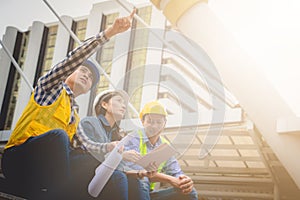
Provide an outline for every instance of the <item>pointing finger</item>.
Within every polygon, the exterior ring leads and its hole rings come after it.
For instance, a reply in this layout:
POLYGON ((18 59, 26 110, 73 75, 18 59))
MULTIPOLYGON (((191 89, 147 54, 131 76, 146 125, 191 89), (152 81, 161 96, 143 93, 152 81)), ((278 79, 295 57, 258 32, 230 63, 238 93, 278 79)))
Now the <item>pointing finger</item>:
POLYGON ((129 20, 132 20, 134 16, 135 12, 136 14, 136 9, 135 7, 129 16, 129 20))

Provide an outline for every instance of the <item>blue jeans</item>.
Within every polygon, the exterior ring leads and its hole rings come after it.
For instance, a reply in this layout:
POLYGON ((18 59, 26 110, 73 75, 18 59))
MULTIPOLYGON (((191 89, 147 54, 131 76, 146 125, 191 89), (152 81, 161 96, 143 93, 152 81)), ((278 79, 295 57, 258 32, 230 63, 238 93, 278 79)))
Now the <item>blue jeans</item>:
POLYGON ((194 187, 190 194, 185 194, 181 193, 181 191, 175 188, 171 187, 172 188, 163 189, 150 192, 150 194, 151 200, 171 200, 169 199, 176 200, 198 200, 198 196, 197 192, 194 187))
POLYGON ((136 178, 137 177, 129 176, 128 177, 129 196, 128 200, 150 200, 150 198, 149 191, 143 187, 143 184, 141 180, 136 178))
POLYGON ((125 200, 150 200, 148 191, 143 190, 140 180, 135 177, 131 176, 127 176, 124 172, 117 170, 114 171, 111 177, 102 190, 97 198, 91 197, 88 193, 87 187, 89 183, 95 174, 95 170, 100 163, 97 159, 93 157, 90 153, 75 150, 71 152, 71 174, 73 174, 72 179, 72 185, 69 192, 71 195, 73 190, 73 196, 67 199, 71 199, 86 200, 91 199, 116 200, 120 199, 125 200), (82 188, 82 184, 87 186, 82 188), (89 170, 92 166, 93 170, 89 170))
POLYGON ((153 200, 194 200, 198 200, 198 196, 197 192, 194 187, 193 190, 188 194, 183 194, 179 189, 171 187, 169 188, 151 191, 150 190, 150 184, 148 179, 146 178, 145 178, 141 180, 141 184, 144 189, 144 191, 147 191, 150 195, 150 199, 153 200))
POLYGON ((95 173, 95 170, 98 166, 101 163, 89 153, 85 151, 77 150, 73 150, 70 157, 71 167, 71 176, 72 174, 69 192, 70 195, 68 199, 77 200, 75 199, 82 200, 95 199, 104 200, 109 199, 124 200, 128 200, 128 187, 127 178, 126 174, 118 170, 115 170, 103 189, 100 193, 98 197, 94 198, 88 194, 88 186, 93 177, 95 173))

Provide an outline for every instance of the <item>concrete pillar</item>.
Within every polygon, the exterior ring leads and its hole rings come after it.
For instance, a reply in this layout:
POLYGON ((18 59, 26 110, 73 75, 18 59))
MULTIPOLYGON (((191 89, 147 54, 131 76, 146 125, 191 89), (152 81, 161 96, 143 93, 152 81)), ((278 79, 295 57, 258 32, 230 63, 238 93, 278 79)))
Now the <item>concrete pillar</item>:
POLYGON ((277 133, 276 126, 278 118, 296 116, 293 112, 267 79, 260 68, 239 46, 232 34, 228 32, 221 22, 215 15, 204 0, 151 0, 164 14, 171 22, 175 26, 184 34, 193 40, 205 50, 214 63, 226 86, 236 96, 242 107, 247 113, 285 167, 300 189, 300 170, 299 172, 300 159, 295 159, 300 149, 300 133, 295 134, 281 135, 277 133))
MULTIPOLYGON (((57 33, 56 39, 55 46, 52 63, 55 65, 66 57, 69 50, 68 48, 69 46, 70 37, 71 37, 69 33, 61 23, 59 23, 57 33)), ((61 18, 64 23, 65 23, 67 27, 71 29, 73 21, 73 20, 71 17, 67 16, 62 16, 61 18)))
MULTIPOLYGON (((0 84, 0 110, 2 107, 3 101, 4 99, 6 86, 9 74, 11 63, 12 63, 10 59, 6 53, 2 48, 0 51, 0 77, 2 84, 0 84)), ((18 30, 16 28, 12 27, 7 27, 7 28, 2 40, 3 44, 7 47, 11 54, 12 55, 14 50, 17 37, 18 30)), ((0 112, 1 114, 1 109, 0 112)))
MULTIPOLYGON (((143 88, 141 102, 140 107, 141 105, 141 109, 147 102, 155 100, 158 98, 159 88, 159 83, 161 74, 161 70, 160 69, 162 60, 163 52, 163 43, 157 39, 155 35, 152 34, 149 29, 148 47, 150 47, 147 51, 146 63, 155 66, 153 67, 150 66, 145 68, 144 77, 144 84, 149 86, 143 88), (151 51, 151 47, 153 48, 151 51), (150 84, 153 83, 155 84, 150 84)), ((149 25, 154 32, 162 38, 164 37, 165 25, 166 21, 164 16, 159 13, 158 10, 153 7, 152 10, 151 16, 151 20, 149 25)))
MULTIPOLYGON (((113 59, 110 77, 112 82, 117 88, 118 89, 125 89, 124 87, 124 83, 125 79, 124 78, 126 71, 128 56, 130 43, 131 33, 132 32, 128 31, 127 32, 119 34, 115 36, 114 48, 113 59)), ((117 6, 118 10, 115 10, 111 9, 112 13, 118 12, 120 17, 121 16, 127 16, 128 14, 119 4, 115 4, 115 9, 117 6)))
MULTIPOLYGON (((105 2, 93 5, 93 7, 88 17, 87 27, 86 32, 86 38, 92 37, 93 36, 100 32, 101 25, 102 21, 102 17, 103 13, 112 12, 113 10, 116 11, 116 3, 113 1, 105 1, 105 2)), ((79 105, 80 109, 79 112, 79 116, 82 117, 87 116, 88 112, 89 104, 90 101, 93 102, 90 98, 90 92, 87 93, 87 94, 79 96, 76 100, 79 105)), ((95 58, 96 54, 95 52, 95 54, 90 57, 95 58)))
MULTIPOLYGON (((23 72, 33 86, 33 84, 34 80, 38 62, 39 57, 40 49, 42 45, 42 39, 44 31, 45 25, 41 22, 35 21, 32 26, 31 29, 29 37, 27 53, 24 64, 23 72)), ((32 91, 31 90, 23 79, 21 79, 21 83, 20 85, 19 92, 17 100, 16 105, 12 126, 13 128, 16 124, 23 111, 29 100, 32 91)))

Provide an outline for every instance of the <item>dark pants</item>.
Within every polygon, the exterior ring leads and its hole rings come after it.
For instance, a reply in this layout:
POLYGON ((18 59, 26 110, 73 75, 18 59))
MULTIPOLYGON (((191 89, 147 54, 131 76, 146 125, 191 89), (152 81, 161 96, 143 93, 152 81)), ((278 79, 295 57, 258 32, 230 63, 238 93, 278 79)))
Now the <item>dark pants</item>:
MULTIPOLYGON (((64 130, 55 129, 38 136, 29 138, 26 142, 21 145, 9 148, 4 151, 2 162, 2 168, 5 177, 14 190, 14 194, 21 196, 28 199, 78 199, 82 200, 89 199, 95 199, 88 195, 87 190, 88 183, 92 179, 96 167, 101 163, 88 153, 76 150, 71 150, 68 136, 64 130)), ((115 171, 97 199, 128 199, 128 190, 127 177, 123 172, 115 171)))
POLYGON ((78 200, 99 199, 107 200, 111 199, 122 200, 128 200, 128 183, 126 174, 120 171, 115 170, 110 178, 97 198, 91 197, 88 193, 88 185, 92 179, 95 174, 95 170, 98 166, 101 163, 89 153, 83 151, 77 150, 71 151, 71 172, 72 176, 69 190, 70 190, 69 194, 71 195, 68 199, 78 200))
POLYGON ((116 200, 120 199, 127 200, 150 200, 149 194, 145 194, 145 192, 142 187, 140 180, 133 176, 127 176, 123 171, 115 170, 110 178, 97 198, 91 197, 88 193, 88 185, 92 179, 95 174, 95 169, 99 166, 99 161, 94 157, 91 154, 81 151, 76 150, 71 152, 71 174, 75 174, 71 178, 72 181, 70 190, 72 191, 69 193, 74 195, 67 199, 78 200, 87 200, 91 199, 112 200, 116 200), (93 170, 90 169, 92 165, 93 170), (84 187, 81 186, 84 185, 84 187))
POLYGON ((158 190, 150 191, 150 184, 148 179, 147 178, 143 178, 142 180, 141 178, 141 184, 145 192, 149 194, 150 196, 149 198, 152 200, 198 200, 198 195, 196 190, 194 187, 193 190, 188 194, 183 194, 179 189, 172 187, 158 190))
POLYGON ((197 192, 194 187, 190 194, 184 194, 178 189, 171 187, 172 188, 163 189, 151 192, 150 194, 151 200, 171 200, 169 199, 176 200, 198 200, 198 196, 197 192))
POLYGON ((66 185, 70 178, 69 169, 70 159, 69 155, 70 151, 69 146, 69 139, 67 135, 63 130, 56 129, 38 136, 29 138, 26 142, 21 145, 9 148, 4 151, 2 162, 2 168, 4 176, 13 188, 15 193, 23 197, 30 199, 46 199, 46 196, 59 194, 66 185))

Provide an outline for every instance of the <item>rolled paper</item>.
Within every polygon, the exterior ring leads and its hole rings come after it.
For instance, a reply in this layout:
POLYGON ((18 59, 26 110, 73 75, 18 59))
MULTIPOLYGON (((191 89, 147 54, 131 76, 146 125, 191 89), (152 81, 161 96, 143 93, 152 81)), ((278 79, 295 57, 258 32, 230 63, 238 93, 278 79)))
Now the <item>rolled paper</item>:
POLYGON ((88 187, 88 191, 91 196, 96 197, 98 196, 110 178, 114 171, 122 160, 122 155, 116 151, 112 151, 111 153, 105 161, 97 167, 95 171, 95 175, 91 181, 88 187))
POLYGON ((119 150, 131 137, 132 136, 128 135, 122 139, 109 155, 105 160, 105 161, 98 166, 95 171, 95 174, 88 186, 88 192, 91 196, 96 197, 98 196, 110 178, 114 171, 122 160, 122 156, 119 152, 119 150))

